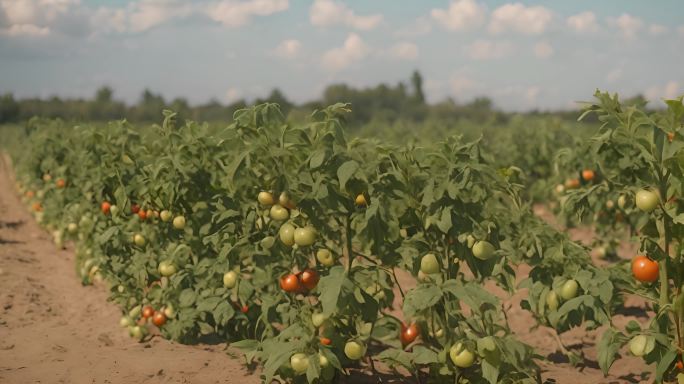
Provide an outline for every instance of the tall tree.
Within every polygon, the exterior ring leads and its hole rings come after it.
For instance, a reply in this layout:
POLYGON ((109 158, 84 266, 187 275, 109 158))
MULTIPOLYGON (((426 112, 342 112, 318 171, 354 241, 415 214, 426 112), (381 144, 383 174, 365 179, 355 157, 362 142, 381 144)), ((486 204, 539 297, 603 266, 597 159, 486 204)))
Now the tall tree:
POLYGON ((416 70, 412 74, 411 80, 414 96, 418 103, 423 104, 425 103, 425 98, 422 87, 423 81, 421 74, 416 70))

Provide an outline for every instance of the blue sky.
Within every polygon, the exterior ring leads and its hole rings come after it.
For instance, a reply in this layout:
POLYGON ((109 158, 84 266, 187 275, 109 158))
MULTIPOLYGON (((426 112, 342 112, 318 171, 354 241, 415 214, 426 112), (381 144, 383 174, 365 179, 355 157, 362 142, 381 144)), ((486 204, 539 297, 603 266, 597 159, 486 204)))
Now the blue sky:
POLYGON ((11 92, 20 97, 59 95, 73 97, 88 97, 104 84, 114 87, 116 97, 134 103, 146 87, 169 98, 185 97, 192 103, 202 103, 214 98, 222 102, 264 96, 275 86, 298 103, 319 97, 326 85, 342 82, 361 87, 406 80, 415 68, 425 77, 425 90, 430 102, 452 97, 461 103, 483 95, 491 97, 497 106, 509 110, 570 108, 576 100, 588 100, 596 88, 632 95, 642 93, 652 100, 684 94, 684 1, 662 0, 652 2, 633 0, 486 1, 482 0, 428 1, 375 0, 369 1, 313 0, 133 0, 0 0, 0 93, 11 92))

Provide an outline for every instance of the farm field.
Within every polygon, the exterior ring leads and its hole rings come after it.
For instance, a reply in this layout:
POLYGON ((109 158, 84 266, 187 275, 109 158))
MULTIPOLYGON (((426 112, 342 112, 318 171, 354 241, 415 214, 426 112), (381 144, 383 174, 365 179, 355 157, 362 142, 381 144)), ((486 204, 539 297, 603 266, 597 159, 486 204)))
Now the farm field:
POLYGON ((681 369, 682 306, 679 237, 683 223, 680 212, 683 99, 667 100, 667 110, 653 111, 620 103, 616 96, 598 92, 585 111, 604 125, 588 124, 587 134, 568 141, 567 131, 551 121, 531 120, 518 136, 492 129, 489 140, 448 136, 443 142, 393 145, 351 135, 345 126, 350 106, 339 103, 314 112, 303 122, 289 122, 274 103, 238 110, 229 127, 179 121, 175 112, 165 111, 162 124, 140 127, 119 120, 103 126, 40 119, 1 128, 5 138, 0 184, 2 297, 0 378, 8 380, 50 380, 54 371, 65 372, 61 382, 77 382, 88 369, 112 382, 272 382, 453 382, 602 383, 677 382, 681 369), (39 336, 49 341, 29 345, 20 341, 39 336))

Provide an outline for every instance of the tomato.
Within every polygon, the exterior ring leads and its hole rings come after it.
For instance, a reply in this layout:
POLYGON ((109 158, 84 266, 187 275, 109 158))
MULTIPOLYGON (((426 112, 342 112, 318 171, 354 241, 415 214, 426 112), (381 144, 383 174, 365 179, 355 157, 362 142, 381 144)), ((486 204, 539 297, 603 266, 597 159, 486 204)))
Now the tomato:
POLYGON ((295 234, 296 230, 294 226, 288 223, 285 223, 280 227, 279 232, 279 237, 281 241, 285 246, 290 247, 295 244, 295 234))
POLYGON ((111 204, 108 202, 106 201, 101 204, 101 210, 105 215, 109 214, 111 209, 111 204))
POLYGON ((649 190, 642 189, 636 193, 635 202, 636 206, 641 210, 648 213, 653 211, 658 205, 660 199, 657 193, 653 191, 649 190))
POLYGON ((153 307, 148 305, 146 306, 144 306, 142 310, 142 317, 144 318, 148 318, 152 317, 155 313, 155 311, 153 307))
POLYGON ((120 320, 119 325, 124 328, 134 325, 134 321, 129 317, 127 316, 123 316, 120 320))
POLYGON ((312 323, 315 327, 319 327, 324 324, 324 323, 327 319, 327 316, 322 313, 313 313, 312 316, 312 323))
POLYGON ((292 293, 302 291, 302 286, 297 275, 293 274, 289 274, 284 276, 280 280, 280 286, 284 291, 292 293))
POLYGON ((561 297, 565 300, 569 300, 576 297, 577 296, 578 288, 579 287, 577 281, 571 279, 567 281, 566 281, 562 287, 561 290, 561 297))
POLYGON ((243 305, 240 309, 243 314, 247 314, 249 310, 249 307, 247 305, 243 305))
POLYGON ((323 266, 329 267, 335 264, 335 260, 331 252, 327 249, 319 249, 316 254, 316 258, 320 264, 325 265, 323 266))
POLYGON ((676 134, 674 133, 676 132, 668 132, 667 135, 668 142, 672 143, 674 139, 676 134))
POLYGON ((436 257, 432 252, 423 256, 420 263, 420 270, 425 274, 435 274, 440 272, 440 265, 436 257))
POLYGON ((316 237, 316 230, 308 226, 303 228, 297 228, 294 233, 294 242, 299 246, 308 246, 312 245, 315 241, 316 237))
POLYGON ((405 324, 401 324, 401 329, 400 338, 401 342, 404 347, 413 342, 420 334, 420 330, 417 324, 413 323, 407 327, 405 324))
POLYGON ((153 316, 152 317, 152 322, 155 326, 159 327, 163 326, 166 322, 167 318, 163 312, 155 312, 153 316))
POLYGON ((78 229, 78 225, 77 224, 72 222, 67 225, 67 230, 70 234, 74 234, 76 233, 78 229))
POLYGON ((470 234, 466 237, 466 241, 468 248, 472 249, 477 240, 476 239, 472 234, 470 234))
POLYGON ((228 271, 230 272, 225 273, 223 277, 223 283, 225 287, 231 289, 235 287, 237 283, 238 276, 236 272, 232 271, 228 271))
POLYGON ((171 276, 176 273, 177 270, 175 265, 172 262, 168 261, 163 261, 159 263, 158 269, 161 275, 167 277, 171 276))
POLYGON ((608 200, 605 205, 608 210, 612 210, 614 208, 615 204, 613 200, 608 200))
POLYGON ((131 207, 131 213, 134 214, 138 214, 140 210, 140 206, 137 204, 132 204, 131 207))
POLYGON ((32 209, 36 212, 41 212, 43 210, 42 206, 40 202, 34 202, 32 205, 32 209))
POLYGON ((144 328, 136 325, 136 326, 129 327, 129 332, 130 336, 136 339, 141 340, 144 336, 144 328))
POLYGON ((139 210, 139 212, 137 213, 140 220, 144 220, 143 221, 147 219, 147 212, 144 210, 139 210))
POLYGON ((164 315, 168 318, 172 318, 175 317, 175 311, 172 305, 170 304, 168 304, 163 310, 164 315))
POLYGON ((34 191, 30 190, 26 192, 26 197, 31 198, 33 198, 35 195, 34 191))
POLYGON ((473 246, 472 251, 474 256, 479 259, 483 260, 487 260, 493 257, 495 251, 495 247, 490 243, 486 241, 477 241, 473 246))
POLYGON ((324 337, 320 337, 320 339, 319 339, 321 344, 324 345, 328 346, 332 344, 332 340, 328 338, 324 337))
POLYGON ((60 189, 64 188, 66 185, 66 181, 63 179, 61 178, 57 180, 56 183, 55 182, 57 188, 60 189))
POLYGON ((140 234, 135 234, 133 239, 135 244, 140 247, 143 247, 146 243, 146 239, 140 234))
POLYGON ((562 194, 565 190, 565 186, 562 184, 557 184, 555 188, 555 192, 558 194, 562 194))
POLYGON ((279 197, 278 201, 280 205, 286 208, 291 210, 296 208, 296 203, 292 200, 287 192, 282 192, 279 197))
POLYGON ((186 224, 186 220, 184 216, 176 216, 173 220, 173 227, 178 230, 182 230, 184 229, 186 224))
POLYGON ((629 345, 630 352, 634 355, 638 357, 644 356, 652 351, 655 347, 655 338, 640 334, 635 336, 630 340, 629 345))
POLYGON ((257 199, 260 204, 266 206, 270 206, 274 204, 275 202, 274 197, 271 192, 261 191, 263 192, 259 192, 258 197, 257 199))
POLYGON ((594 170, 586 169, 581 172, 581 176, 584 181, 587 182, 594 180, 595 176, 594 170))
POLYGON ((167 222, 171 220, 172 215, 170 211, 166 210, 162 210, 160 213, 160 218, 163 222, 167 222))
POLYGON ((116 216, 118 213, 118 207, 115 205, 111 205, 110 210, 111 215, 116 216))
POLYGON ((273 220, 278 221, 284 221, 288 219, 289 217, 289 213, 287 209, 278 204, 276 204, 271 207, 270 212, 270 216, 273 220))
POLYGON ((363 207, 367 206, 367 202, 366 198, 364 194, 358 194, 355 199, 355 204, 358 206, 363 207))
POLYGON ((658 280, 659 274, 659 269, 658 262, 650 259, 646 256, 642 255, 637 255, 632 261, 631 267, 633 275, 638 281, 645 282, 654 282, 658 280))
POLYGON ((306 289, 311 290, 315 289, 320 279, 320 277, 317 271, 312 269, 307 269, 302 272, 301 277, 301 283, 306 289))
POLYGON ((46 183, 47 182, 52 180, 52 176, 48 173, 47 173, 43 175, 43 179, 46 183))
POLYGON ((681 361, 683 360, 678 360, 675 366, 677 369, 681 371, 684 370, 684 362, 681 361))
POLYGON ((362 358, 366 353, 366 349, 365 345, 360 342, 356 341, 348 341, 344 347, 344 352, 347 358, 351 360, 358 360, 362 358))
POLYGON ((452 361, 457 367, 462 368, 467 368, 473 365, 475 360, 475 355, 470 351, 461 343, 457 343, 450 348, 449 355, 452 361))
POLYGON ((579 179, 575 178, 571 179, 567 179, 565 182, 565 188, 568 189, 574 189, 579 188, 580 184, 580 183, 579 179))
MULTIPOLYGON (((324 354, 319 353, 319 366, 322 368, 327 368, 329 365, 329 361, 326 356, 322 355, 324 354)), ((325 339, 329 341, 329 343, 327 344, 325 344, 322 342, 323 345, 330 345, 330 339, 325 339)))
POLYGON ((296 353, 291 356, 290 360, 290 364, 296 375, 300 375, 305 374, 307 370, 309 365, 309 361, 307 356, 302 353, 296 353))
POLYGON ((625 195, 620 195, 618 198, 618 206, 622 209, 624 209, 627 203, 627 199, 625 195))

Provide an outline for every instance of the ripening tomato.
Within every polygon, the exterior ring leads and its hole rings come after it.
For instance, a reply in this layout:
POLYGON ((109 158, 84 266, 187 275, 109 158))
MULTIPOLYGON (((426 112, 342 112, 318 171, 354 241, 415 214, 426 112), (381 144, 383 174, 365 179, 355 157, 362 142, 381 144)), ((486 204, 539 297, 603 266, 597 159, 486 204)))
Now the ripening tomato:
POLYGON ((284 291, 292 293, 302 291, 302 286, 297 275, 291 273, 280 278, 280 286, 284 291))
POLYGON ((144 210, 139 210, 138 215, 139 219, 145 221, 147 217, 147 212, 144 210))
POLYGON ((182 230, 184 229, 186 224, 186 220, 184 216, 178 216, 174 218, 172 224, 174 228, 178 230, 182 230))
POLYGON ((271 207, 270 212, 270 216, 273 220, 278 221, 284 221, 288 219, 289 215, 289 211, 285 208, 278 204, 276 204, 271 207))
POLYGON ((40 202, 34 202, 32 205, 32 209, 36 212, 39 212, 43 210, 42 206, 40 202))
POLYGON ((320 337, 320 342, 323 346, 324 345, 328 346, 332 344, 332 340, 328 338, 324 337, 320 337))
POLYGON ((684 370, 684 362, 683 364, 682 360, 678 360, 676 364, 676 368, 681 371, 684 370))
POLYGON ((417 324, 413 323, 407 327, 405 324, 401 324, 401 329, 400 338, 401 342, 404 347, 413 342, 420 334, 420 330, 417 324))
POLYGON ((247 314, 249 310, 249 307, 247 305, 243 305, 240 309, 243 314, 247 314))
POLYGON ((131 213, 134 214, 138 214, 140 210, 140 206, 137 204, 132 204, 131 209, 131 213))
POLYGON ((160 218, 163 222, 167 222, 171 220, 172 216, 172 214, 170 211, 166 210, 162 210, 160 213, 160 218))
POLYGON ((35 196, 35 192, 31 190, 27 191, 25 195, 29 198, 33 198, 35 196))
POLYGON ((581 172, 581 176, 582 178, 585 182, 589 182, 593 180, 595 176, 595 175, 594 171, 590 169, 586 169, 581 172))
POLYGON ((565 182, 565 188, 568 189, 574 189, 579 188, 580 184, 580 183, 579 179, 575 178, 571 179, 567 179, 565 182))
MULTIPOLYGON (((675 132, 668 132, 667 135, 668 142, 672 143, 675 137, 675 132)), ((681 363, 681 362, 682 361, 678 362, 681 363)))
POLYGON ((274 198, 272 193, 265 191, 261 191, 263 192, 259 192, 257 199, 260 204, 266 206, 270 206, 274 204, 275 202, 274 198))
POLYGON ((364 194, 358 194, 355 199, 355 204, 360 207, 364 207, 367 206, 367 202, 366 198, 364 194))
POLYGON ((57 180, 56 183, 55 182, 57 188, 60 189, 64 188, 66 185, 66 181, 63 179, 61 178, 57 180))
POLYGON ((152 317, 152 322, 155 326, 159 327, 163 326, 166 322, 166 315, 162 312, 155 312, 153 316, 152 317))
POLYGON ((287 192, 282 192, 279 197, 278 201, 280 205, 290 210, 295 209, 296 207, 296 203, 292 200, 287 192))
POLYGON ((320 279, 320 277, 317 271, 312 269, 307 269, 301 273, 301 283, 305 288, 309 290, 313 290, 316 286, 320 279))
POLYGON ((111 205, 112 204, 107 201, 104 201, 101 205, 101 211, 106 215, 110 213, 111 205))
POLYGON ((146 305, 148 306, 143 307, 142 312, 142 317, 145 318, 149 318, 153 316, 154 316, 155 312, 154 308, 152 306, 146 305))
POLYGON ((631 266, 633 275, 638 281, 645 282, 654 282, 658 280, 659 270, 658 266, 658 262, 650 259, 646 256, 642 255, 638 255, 632 260, 632 264, 631 266))

